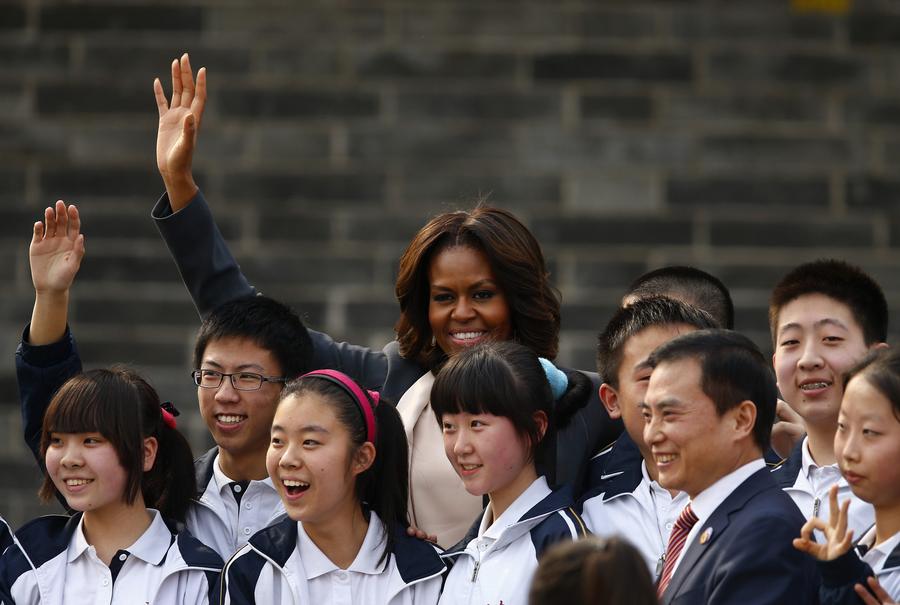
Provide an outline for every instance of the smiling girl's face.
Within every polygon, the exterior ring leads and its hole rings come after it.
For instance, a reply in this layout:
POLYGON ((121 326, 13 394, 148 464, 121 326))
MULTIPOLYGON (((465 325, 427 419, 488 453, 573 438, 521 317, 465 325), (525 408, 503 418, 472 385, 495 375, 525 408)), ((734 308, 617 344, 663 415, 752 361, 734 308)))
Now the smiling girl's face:
POLYGON ((123 497, 128 479, 127 472, 120 462, 118 454, 112 444, 99 432, 77 433, 52 432, 45 457, 47 471, 56 488, 66 499, 68 506, 76 511, 100 513, 116 506, 126 506, 123 497))
MULTIPOLYGON (((490 495, 492 503, 499 503, 499 507, 504 509, 534 481, 537 477, 529 443, 523 435, 519 434, 509 418, 486 413, 476 414, 462 412, 442 415, 442 428, 445 452, 454 469, 461 478, 467 491, 474 495, 490 495)), ((503 512, 495 510, 495 518, 503 512)))
POLYGON ((345 511, 353 511, 359 504, 355 491, 356 476, 366 470, 372 463, 374 451, 370 443, 357 449, 352 442, 350 433, 337 417, 333 407, 324 396, 311 392, 304 392, 298 395, 290 395, 279 404, 273 422, 270 445, 267 454, 267 470, 283 501, 288 515, 291 519, 309 524, 331 521, 345 511))

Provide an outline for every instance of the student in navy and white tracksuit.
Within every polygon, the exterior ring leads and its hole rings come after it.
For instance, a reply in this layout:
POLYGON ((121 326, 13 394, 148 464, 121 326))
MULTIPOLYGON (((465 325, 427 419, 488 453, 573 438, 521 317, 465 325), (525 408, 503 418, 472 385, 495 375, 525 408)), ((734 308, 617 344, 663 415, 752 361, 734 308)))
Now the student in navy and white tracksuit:
MULTIPOLYGON (((229 301, 205 316, 196 340, 194 366, 204 374, 195 377, 200 411, 218 445, 195 461, 197 491, 185 517, 186 526, 195 536, 227 559, 257 531, 284 517, 282 502, 264 467, 271 419, 285 376, 296 376, 308 370, 312 351, 308 333, 297 315, 282 304, 261 295, 229 301), (264 378, 260 384, 241 385, 241 377, 247 374, 264 378), (222 415, 240 419, 236 426, 222 425, 222 415)), ((79 254, 70 255, 68 268, 55 283, 47 283, 47 273, 40 262, 32 264, 36 288, 33 320, 25 329, 15 357, 25 440, 41 466, 40 439, 43 416, 53 394, 68 379, 82 372, 82 365, 74 337, 67 326, 69 289, 77 273, 79 254)), ((63 224, 49 241, 63 241, 70 251, 78 252, 82 236, 63 224)), ((80 222, 76 208, 61 206, 55 215, 80 222)))
POLYGON ((662 567, 662 561, 673 525, 689 500, 685 492, 676 492, 674 496, 649 477, 643 457, 629 435, 625 433, 610 447, 592 460, 592 465, 603 465, 602 479, 584 495, 580 504, 581 514, 588 529, 595 535, 606 536, 618 535, 626 539, 639 550, 653 578, 658 577, 662 567))
POLYGON ((548 432, 555 429, 554 419, 565 418, 584 401, 589 386, 568 382, 568 378, 522 345, 509 341, 483 343, 458 353, 445 364, 435 378, 431 394, 432 409, 443 430, 445 453, 470 494, 489 497, 489 504, 469 535, 443 555, 454 562, 441 595, 441 604, 497 605, 527 602, 529 585, 540 555, 548 547, 560 541, 575 540, 587 532, 575 509, 569 487, 551 490, 545 477, 537 474, 536 463, 545 453, 548 432))
POLYGON ((66 603, 154 603, 162 605, 210 602, 210 595, 216 589, 222 562, 217 554, 185 532, 179 534, 167 526, 158 511, 151 511, 153 520, 145 532, 128 548, 118 550, 108 566, 99 559, 95 550, 86 540, 83 530, 83 517, 80 512, 73 516, 46 516, 31 521, 17 532, 18 541, 4 554, 0 566, 0 603, 59 605, 66 603))
POLYGON ((574 502, 567 486, 551 492, 545 477, 540 476, 494 521, 489 508, 460 544, 444 553, 443 557, 453 562, 441 599, 440 604, 527 603, 530 580, 544 551, 558 542, 575 540, 586 535, 586 528, 574 509, 574 502))
MULTIPOLYGON (((45 474, 40 496, 45 502, 60 496, 69 510, 81 513, 70 521, 64 517, 38 519, 19 530, 16 543, 0 556, 0 598, 23 605, 27 603, 97 602, 133 603, 136 598, 155 603, 161 589, 161 602, 208 603, 208 588, 223 564, 219 556, 203 548, 192 536, 173 533, 165 523, 182 524, 195 487, 190 446, 177 429, 173 407, 162 404, 156 392, 143 378, 128 368, 118 367, 80 373, 64 381, 38 419, 26 418, 26 435, 37 442, 45 474), (177 568, 179 557, 191 562, 177 568), (173 573, 179 578, 166 585, 173 573), (177 540, 177 551, 170 549, 177 540)), ((85 250, 77 209, 60 201, 45 210, 44 221, 35 224, 29 252, 35 296, 30 333, 40 344, 56 343, 66 332, 68 292, 85 250)), ((32 386, 56 381, 60 376, 48 374, 45 381, 38 379, 32 386)))
POLYGON ((829 504, 828 519, 814 517, 803 526, 800 537, 793 545, 817 558, 822 580, 819 597, 823 605, 894 602, 900 601, 900 476, 897 461, 900 457, 900 351, 883 350, 869 356, 851 372, 842 398, 834 449, 843 477, 850 485, 856 498, 874 507, 875 525, 863 531, 855 547, 850 547, 857 534, 850 535, 850 514, 853 504, 846 499, 841 500, 837 485, 832 485, 828 495, 829 504), (812 540, 814 530, 823 534, 825 539, 812 540))
POLYGON ((258 533, 229 561, 224 579, 228 587, 223 603, 236 605, 248 603, 287 605, 300 605, 308 603, 389 603, 394 605, 437 602, 443 574, 446 569, 434 546, 400 531, 396 533, 393 547, 386 560, 382 559, 384 526, 375 512, 370 512, 368 529, 363 543, 352 565, 345 569, 338 567, 322 552, 304 531, 303 524, 287 519, 258 533))
POLYGON ((715 327, 715 320, 706 312, 676 300, 656 297, 638 300, 615 312, 599 336, 597 353, 598 371, 605 379, 599 390, 600 398, 611 418, 622 418, 626 432, 610 447, 592 458, 589 472, 590 486, 581 499, 581 513, 589 530, 599 536, 619 535, 633 544, 640 552, 654 578, 659 577, 672 528, 689 500, 686 493, 663 488, 658 482, 658 470, 654 457, 643 437, 645 422, 642 404, 651 372, 647 360, 655 349, 683 333, 715 327))
POLYGON ((227 562, 222 578, 220 603, 282 605, 316 603, 416 605, 434 605, 438 600, 445 567, 434 545, 407 535, 408 453, 402 422, 393 404, 381 401, 378 392, 366 391, 345 374, 334 370, 315 370, 286 385, 275 414, 266 468, 282 496, 288 518, 259 532, 227 562))

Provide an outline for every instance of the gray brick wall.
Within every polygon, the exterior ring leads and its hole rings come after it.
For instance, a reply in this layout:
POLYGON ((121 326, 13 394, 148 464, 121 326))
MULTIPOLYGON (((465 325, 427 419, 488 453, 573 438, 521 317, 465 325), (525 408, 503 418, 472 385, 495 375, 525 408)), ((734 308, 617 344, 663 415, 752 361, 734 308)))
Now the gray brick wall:
POLYGON ((0 264, 0 341, 9 356, 0 369, 0 511, 16 524, 36 514, 34 466, 21 447, 12 354, 32 301, 26 249, 31 225, 45 205, 60 197, 81 205, 88 251, 73 297, 72 320, 88 365, 133 362, 185 411, 183 420, 197 448, 207 445, 187 376, 195 315, 147 213, 162 188, 153 159, 156 115, 150 84, 182 50, 209 69, 210 98, 196 164, 197 175, 244 270, 263 291, 293 303, 313 326, 354 341, 378 345, 389 339, 396 312, 392 284, 399 252, 426 217, 484 196, 518 213, 540 237, 565 303, 560 361, 591 368, 593 341, 629 280, 644 270, 666 263, 691 263, 718 274, 735 292, 739 327, 768 348, 765 309, 768 290, 781 274, 800 261, 831 254, 861 264, 882 280, 894 312, 900 307, 900 215, 898 211, 900 136, 900 8, 888 0, 857 0, 847 15, 792 12, 789 0, 760 0, 747 4, 701 0, 412 1, 216 2, 206 0, 111 2, 1 0, 0 5, 0 252, 7 261, 0 264))

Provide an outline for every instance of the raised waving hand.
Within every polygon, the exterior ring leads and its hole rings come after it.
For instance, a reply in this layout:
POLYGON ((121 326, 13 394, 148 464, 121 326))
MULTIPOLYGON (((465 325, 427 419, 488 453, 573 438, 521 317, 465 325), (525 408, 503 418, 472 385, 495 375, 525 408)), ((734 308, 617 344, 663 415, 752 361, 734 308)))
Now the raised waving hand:
POLYGON ((35 302, 29 332, 29 342, 34 345, 42 345, 56 342, 64 335, 67 319, 69 290, 78 271, 85 252, 84 237, 80 230, 80 216, 77 208, 73 205, 68 206, 60 199, 53 207, 47 207, 44 212, 44 220, 36 222, 33 227, 33 234, 29 249, 29 257, 32 280, 35 291, 35 302))
POLYGON ((159 121, 156 154, 158 168, 165 184, 172 210, 177 211, 186 206, 198 190, 192 176, 192 161, 207 96, 205 67, 199 69, 195 82, 188 54, 184 53, 180 59, 174 59, 171 65, 172 93, 170 102, 166 99, 160 79, 156 78, 153 85, 159 116, 159 121))

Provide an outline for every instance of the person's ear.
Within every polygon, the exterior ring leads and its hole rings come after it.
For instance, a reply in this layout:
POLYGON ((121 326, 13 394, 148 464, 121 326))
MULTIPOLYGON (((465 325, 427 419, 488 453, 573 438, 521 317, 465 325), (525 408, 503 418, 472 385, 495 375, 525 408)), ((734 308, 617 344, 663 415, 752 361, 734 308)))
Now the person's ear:
POLYGON ((158 440, 154 437, 148 437, 144 439, 143 446, 143 471, 148 472, 153 468, 158 450, 158 440))
POLYGON ((874 344, 869 347, 870 350, 875 350, 886 349, 890 348, 890 345, 886 342, 879 342, 874 344))
POLYGON ((374 462, 376 454, 375 446, 371 442, 367 441, 357 448, 353 457, 351 468, 353 475, 359 475, 371 467, 374 462))
POLYGON ((744 400, 735 407, 730 410, 735 433, 740 439, 748 435, 752 438, 757 416, 757 409, 755 404, 749 400, 744 400))
POLYGON ((542 440, 546 433, 549 423, 547 414, 543 411, 536 411, 533 416, 534 421, 537 427, 537 432, 539 440, 542 440))
POLYGON ((610 418, 616 419, 621 418, 622 415, 618 400, 618 393, 612 386, 605 382, 600 386, 599 393, 600 399, 610 418))

